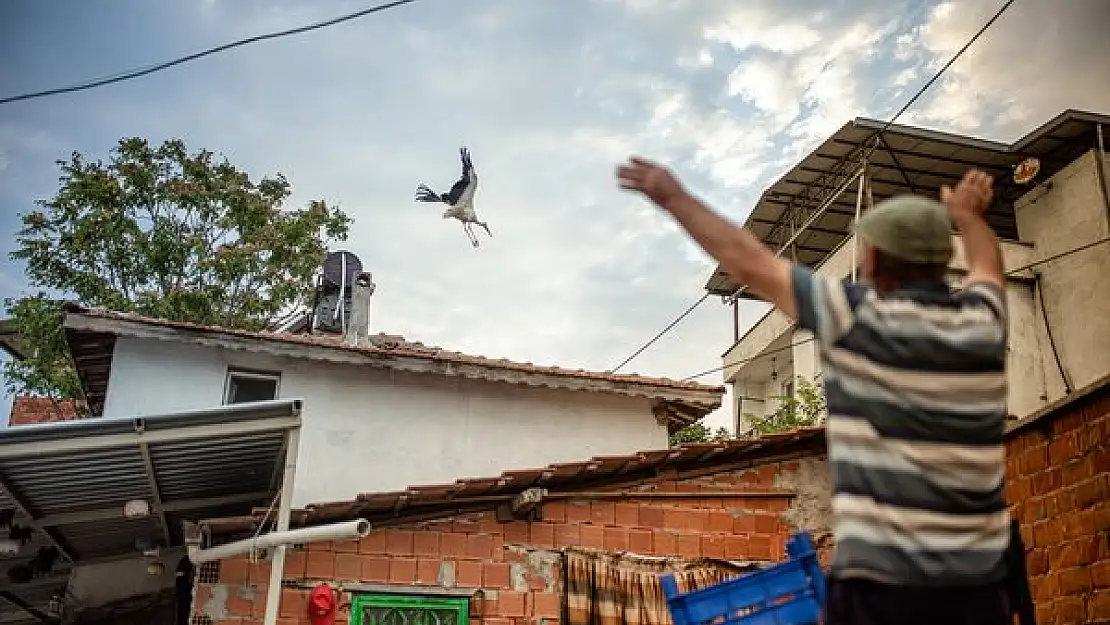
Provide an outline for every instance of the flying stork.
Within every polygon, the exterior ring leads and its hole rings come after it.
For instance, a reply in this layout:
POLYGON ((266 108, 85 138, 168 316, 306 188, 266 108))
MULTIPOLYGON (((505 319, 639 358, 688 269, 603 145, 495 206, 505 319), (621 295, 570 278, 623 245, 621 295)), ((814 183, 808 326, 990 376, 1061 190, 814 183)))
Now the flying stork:
POLYGON ((473 224, 480 226, 486 231, 488 236, 492 236, 487 224, 479 221, 473 205, 474 197, 478 182, 478 178, 471 161, 470 154, 466 147, 461 147, 460 152, 462 167, 462 175, 446 194, 438 194, 422 183, 418 186, 415 199, 421 202, 441 202, 447 204, 448 208, 443 214, 443 219, 454 218, 460 221, 471 243, 476 249, 479 245, 478 239, 472 228, 473 224))

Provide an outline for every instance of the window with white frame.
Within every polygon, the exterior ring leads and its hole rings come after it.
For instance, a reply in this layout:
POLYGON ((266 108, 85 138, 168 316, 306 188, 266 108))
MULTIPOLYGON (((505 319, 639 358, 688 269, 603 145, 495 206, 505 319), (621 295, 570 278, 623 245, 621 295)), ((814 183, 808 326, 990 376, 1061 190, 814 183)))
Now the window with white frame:
POLYGON ((229 369, 226 377, 224 404, 235 404, 278 399, 279 393, 280 373, 229 369))

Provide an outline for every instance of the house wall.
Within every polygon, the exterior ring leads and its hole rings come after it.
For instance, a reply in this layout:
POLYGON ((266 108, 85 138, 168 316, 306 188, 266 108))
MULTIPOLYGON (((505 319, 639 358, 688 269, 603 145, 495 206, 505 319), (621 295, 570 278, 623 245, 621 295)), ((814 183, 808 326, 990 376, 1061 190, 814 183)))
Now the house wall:
MULTIPOLYGON (((315 544, 288 552, 284 578, 298 587, 283 589, 280 625, 303 625, 308 588, 321 581, 340 585, 358 582, 408 586, 431 588, 440 587, 482 589, 483 594, 471 601, 472 624, 499 625, 558 625, 560 601, 559 548, 577 546, 661 556, 726 558, 737 560, 777 560, 783 557, 784 540, 796 529, 806 529, 821 537, 827 532, 828 470, 824 460, 817 457, 679 481, 665 480, 637 488, 643 492, 702 492, 706 498, 659 500, 629 498, 617 501, 600 499, 549 502, 543 506, 543 521, 498 523, 491 512, 427 523, 376 530, 359 542, 315 544), (748 488, 793 489, 795 498, 754 499, 723 499, 713 495, 748 488)), ((213 619, 213 624, 261 624, 269 570, 266 564, 239 559, 222 561, 218 574, 198 581, 194 613, 213 619)), ((347 623, 347 614, 340 614, 335 623, 347 623)))
POLYGON ((120 337, 116 344, 105 410, 107 416, 148 415, 211 407, 222 403, 227 369, 233 367, 281 372, 280 397, 304 399, 303 423, 293 505, 354 498, 359 492, 398 490, 414 484, 451 482, 461 476, 496 475, 505 470, 667 447, 667 428, 656 421, 647 399, 608 394, 566 391, 266 356, 259 354, 120 337))
POLYGON ((1110 383, 1108 378, 1101 386, 1083 398, 1043 415, 1010 437, 1007 443, 1007 498, 1013 505, 1013 514, 1021 523, 1028 572, 1037 612, 1037 622, 1042 625, 1110 622, 1110 383))
MULTIPOLYGON (((1097 311, 1110 311, 1110 286, 1105 278, 1106 267, 1110 267, 1110 244, 1105 244, 1037 266, 1035 271, 1040 274, 1047 314, 1061 360, 1074 388, 1080 388, 1110 372, 1110 316, 1097 311)), ((1021 238, 1034 244, 1037 259, 1047 258, 1105 238, 1110 234, 1110 213, 1096 171, 1096 152, 1092 150, 1052 177, 1049 185, 1042 184, 1025 195, 1015 206, 1018 228, 1021 238)), ((1049 379, 1048 400, 1053 401, 1065 395, 1063 383, 1049 379)))
POLYGON ((75 565, 71 571, 67 588, 68 604, 71 609, 78 612, 100 607, 120 600, 156 594, 163 590, 172 589, 174 585, 176 568, 185 551, 178 549, 171 549, 161 552, 157 558, 138 558, 91 564, 75 565), (147 564, 155 559, 162 563, 164 570, 160 575, 150 575, 147 570, 147 564))
MULTIPOLYGON (((1105 244, 1039 265, 1008 281, 1006 289, 1010 315, 1010 342, 1007 362, 1010 413, 1021 418, 1064 396, 1068 387, 1080 388, 1110 371, 1110 316, 1091 313, 1110 309, 1110 288, 1099 272, 1110 264, 1110 244, 1105 244)), ((1031 189, 1015 206, 1020 242, 1002 241, 1004 268, 1011 271, 1110 236, 1110 217, 1095 169, 1096 153, 1092 150, 1053 176, 1049 182, 1031 189)), ((793 333, 795 342, 806 337, 798 334, 792 321, 776 310, 761 319, 746 335, 723 356, 726 381, 752 380, 751 387, 759 387, 761 370, 752 359, 775 349, 783 337, 793 333)), ((853 239, 849 239, 817 268, 818 275, 841 278, 850 274, 853 239)), ((780 363, 789 358, 798 375, 821 370, 816 349, 799 347, 777 356, 780 363)), ((954 237, 953 282, 959 284, 967 267, 961 237, 954 237)))

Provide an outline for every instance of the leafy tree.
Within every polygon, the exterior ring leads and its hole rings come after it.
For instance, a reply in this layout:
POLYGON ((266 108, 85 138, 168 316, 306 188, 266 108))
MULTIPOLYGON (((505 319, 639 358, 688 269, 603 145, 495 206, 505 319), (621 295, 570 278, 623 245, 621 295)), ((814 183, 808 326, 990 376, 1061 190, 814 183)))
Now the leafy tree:
POLYGON ((671 446, 693 443, 701 443, 725 440, 732 438, 731 434, 725 427, 720 427, 714 431, 710 431, 710 429, 700 423, 693 423, 682 428, 670 435, 669 439, 671 446))
POLYGON ((351 219, 319 199, 298 210, 282 209, 292 190, 282 175, 254 180, 226 160, 206 151, 189 153, 181 140, 170 140, 155 148, 140 138, 124 138, 114 147, 109 162, 91 161, 75 152, 68 161, 60 161, 60 188, 53 198, 36 202, 38 209, 20 216, 22 225, 12 259, 25 262, 28 281, 40 293, 6 302, 13 324, 34 351, 26 360, 5 362, 4 371, 9 392, 78 399, 80 388, 65 345, 60 300, 163 319, 252 330, 262 328, 284 310, 308 299, 316 272, 331 241, 346 239, 351 219))
POLYGON ((826 407, 823 389, 817 384, 806 378, 799 376, 795 382, 795 391, 793 396, 775 396, 771 398, 778 405, 771 414, 761 418, 750 414, 745 415, 749 422, 753 423, 752 433, 760 435, 789 430, 800 427, 814 426, 819 423, 826 407))

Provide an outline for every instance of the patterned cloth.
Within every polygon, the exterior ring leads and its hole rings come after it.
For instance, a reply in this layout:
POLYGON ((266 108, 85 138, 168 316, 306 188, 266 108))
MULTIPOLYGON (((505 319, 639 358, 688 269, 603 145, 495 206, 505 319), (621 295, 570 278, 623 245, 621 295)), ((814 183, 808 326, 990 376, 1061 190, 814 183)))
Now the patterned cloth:
POLYGON ((673 573, 680 590, 684 592, 712 585, 760 567, 753 564, 745 565, 710 559, 681 560, 608 553, 589 550, 567 548, 564 552, 564 587, 563 624, 568 625, 671 625, 671 620, 659 579, 662 574, 673 573))

